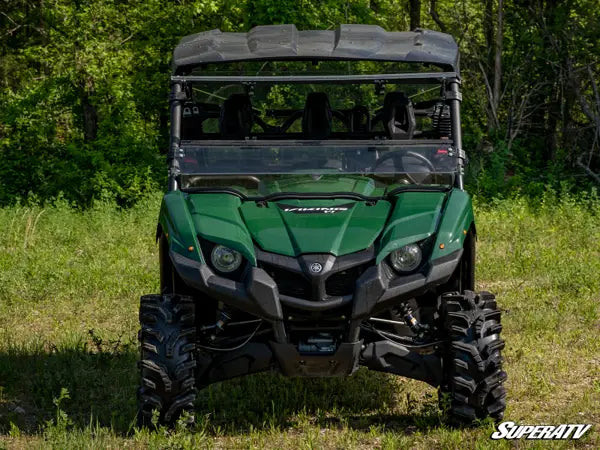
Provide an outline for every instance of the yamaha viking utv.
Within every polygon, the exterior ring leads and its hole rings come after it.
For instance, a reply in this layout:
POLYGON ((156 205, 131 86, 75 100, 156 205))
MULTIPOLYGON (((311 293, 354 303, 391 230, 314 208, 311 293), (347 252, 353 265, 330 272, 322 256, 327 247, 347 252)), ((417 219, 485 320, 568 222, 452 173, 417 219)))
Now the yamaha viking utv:
POLYGON ((159 244, 161 293, 140 298, 141 385, 138 392, 141 424, 174 422, 184 411, 193 410, 197 389, 233 377, 274 369, 288 376, 322 377, 351 375, 361 366, 422 381, 439 388, 440 402, 452 419, 468 423, 485 417, 502 418, 505 406, 500 312, 491 293, 473 293, 476 231, 470 197, 463 189, 464 152, 461 143, 459 54, 452 36, 432 31, 387 32, 376 26, 343 25, 334 31, 298 31, 294 25, 257 26, 247 33, 204 32, 183 38, 173 53, 174 72, 171 78, 171 146, 169 152, 169 188, 162 201, 156 237, 159 244))

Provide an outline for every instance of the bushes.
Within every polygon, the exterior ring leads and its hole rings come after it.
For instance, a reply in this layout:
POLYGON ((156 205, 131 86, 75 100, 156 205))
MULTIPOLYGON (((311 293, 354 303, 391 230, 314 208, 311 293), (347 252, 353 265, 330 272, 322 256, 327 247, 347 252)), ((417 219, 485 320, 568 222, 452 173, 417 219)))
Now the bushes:
MULTIPOLYGON (((342 23, 378 24, 389 30, 408 30, 409 2, 398 0, 268 0, 231 2, 224 0, 183 0, 175 2, 144 0, 117 2, 110 0, 56 0, 41 2, 15 0, 3 3, 0 30, 0 204, 8 204, 31 193, 46 200, 62 194, 69 200, 88 207, 94 199, 113 197, 120 205, 130 205, 147 192, 165 185, 166 172, 163 155, 168 146, 168 86, 172 49, 182 36, 203 30, 244 31, 257 24, 296 23, 300 29, 333 28, 342 23)), ((450 0, 437 1, 437 22, 427 12, 427 2, 421 2, 421 26, 426 28, 451 30, 460 43, 462 72, 465 81, 463 106, 464 144, 473 163, 469 169, 469 182, 480 195, 511 194, 517 191, 534 196, 566 180, 577 187, 582 181, 574 176, 573 163, 579 155, 589 155, 595 130, 589 117, 579 110, 580 99, 594 105, 593 88, 588 79, 568 79, 565 60, 579 72, 595 74, 598 49, 593 46, 598 19, 591 0, 539 10, 525 2, 506 9, 502 88, 506 91, 499 105, 497 131, 489 126, 488 99, 483 72, 490 76, 489 53, 481 2, 466 1, 459 9, 450 0), (554 46, 541 45, 549 39, 545 23, 562 32, 553 34, 554 46), (516 127, 520 130, 510 149, 507 140, 516 127), (522 116, 517 113, 523 97, 529 98, 522 116), (578 100, 573 94, 575 88, 582 92, 578 100)))
POLYGON ((211 22, 211 5, 203 1, 194 12, 180 3, 165 3, 158 0, 117 3, 111 1, 83 2, 57 0, 44 7, 28 6, 15 1, 5 14, 36 28, 36 33, 18 28, 0 48, 9 67, 2 67, 6 75, 0 82, 0 204, 5 204, 33 193, 42 198, 52 198, 62 193, 69 200, 88 206, 93 199, 112 197, 120 204, 130 204, 147 192, 163 186, 166 178, 163 153, 168 148, 168 106, 167 102, 170 55, 179 37, 195 30, 191 17, 202 17, 208 26, 211 22))

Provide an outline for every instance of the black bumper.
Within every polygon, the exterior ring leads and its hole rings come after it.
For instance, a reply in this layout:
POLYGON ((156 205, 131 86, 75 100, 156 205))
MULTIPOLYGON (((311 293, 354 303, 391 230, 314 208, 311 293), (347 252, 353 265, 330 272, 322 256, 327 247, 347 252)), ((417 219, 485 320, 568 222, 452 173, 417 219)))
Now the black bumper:
MULTIPOLYGON (((169 253, 173 264, 181 278, 190 286, 233 307, 261 318, 271 323, 274 330, 274 340, 268 350, 260 349, 264 361, 256 365, 262 369, 270 364, 266 360, 274 359, 282 372, 288 375, 317 376, 346 375, 353 372, 358 366, 362 344, 359 340, 360 323, 378 311, 388 308, 393 303, 420 295, 448 281, 460 261, 462 250, 458 250, 444 257, 430 262, 426 271, 401 277, 395 275, 382 264, 367 268, 356 281, 353 295, 328 298, 318 301, 296 298, 280 294, 275 280, 262 268, 251 267, 242 283, 216 275, 208 265, 200 263, 173 252, 169 253), (346 342, 342 343, 335 354, 309 357, 299 354, 295 346, 288 341, 284 325, 284 306, 312 312, 326 311, 344 306, 351 308, 350 324, 346 342)), ((378 365, 367 361, 365 365, 378 365)), ((322 256, 326 260, 329 256, 322 256)))
POLYGON ((236 308, 271 322, 283 321, 282 305, 310 311, 324 311, 346 305, 352 304, 352 319, 363 319, 370 316, 378 310, 385 309, 389 303, 414 297, 448 281, 458 264, 462 255, 462 249, 443 257, 431 262, 426 273, 418 273, 401 277, 391 275, 382 264, 370 267, 356 280, 354 295, 315 301, 280 295, 275 281, 261 268, 252 267, 245 278, 244 282, 239 282, 216 275, 208 266, 173 252, 169 253, 174 266, 181 278, 189 285, 236 308))

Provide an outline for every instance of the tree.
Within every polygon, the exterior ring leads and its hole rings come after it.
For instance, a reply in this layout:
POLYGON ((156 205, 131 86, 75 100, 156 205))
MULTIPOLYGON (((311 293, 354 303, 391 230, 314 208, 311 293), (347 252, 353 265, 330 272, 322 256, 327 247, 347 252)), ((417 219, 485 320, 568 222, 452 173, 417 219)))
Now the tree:
POLYGON ((410 25, 410 29, 413 30, 421 27, 421 0, 409 0, 410 25))
POLYGON ((84 204, 97 197, 111 195, 124 204, 146 190, 153 189, 165 181, 165 168, 160 154, 168 147, 168 83, 171 51, 181 36, 203 30, 245 31, 258 24, 296 23, 299 29, 334 28, 343 23, 376 24, 394 32, 422 27, 453 33, 461 48, 461 71, 464 82, 463 119, 465 145, 469 150, 472 177, 485 176, 476 168, 487 166, 496 179, 489 192, 510 187, 511 181, 538 179, 542 183, 564 180, 569 174, 586 173, 591 181, 600 171, 600 105, 597 82, 600 75, 600 15, 596 14, 598 0, 428 0, 428 14, 421 14, 422 0, 180 0, 174 3, 157 0, 132 0, 124 3, 111 0, 4 0, 0 17, 0 205, 34 193, 41 198, 51 198, 62 192, 70 200, 84 204))

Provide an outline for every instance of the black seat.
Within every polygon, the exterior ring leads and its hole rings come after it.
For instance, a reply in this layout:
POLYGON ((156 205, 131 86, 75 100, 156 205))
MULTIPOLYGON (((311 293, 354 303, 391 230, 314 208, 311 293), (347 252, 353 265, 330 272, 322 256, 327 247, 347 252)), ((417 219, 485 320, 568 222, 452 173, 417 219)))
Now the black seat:
POLYGON ((416 122, 414 110, 412 103, 408 97, 403 92, 391 92, 385 95, 382 115, 382 119, 384 127, 390 138, 395 139, 411 139, 415 132, 416 126, 416 122))
POLYGON ((331 134, 332 128, 332 110, 327 95, 321 92, 312 92, 307 95, 302 121, 302 131, 306 139, 325 139, 331 134))
POLYGON ((194 140, 201 139, 203 134, 202 120, 200 120, 200 111, 197 105, 191 103, 184 105, 182 114, 181 131, 181 138, 187 140, 194 140))
POLYGON ((371 127, 371 118, 367 106, 357 105, 350 111, 350 132, 366 132, 370 131, 371 127))
POLYGON ((251 102, 249 96, 245 94, 232 94, 228 99, 224 101, 220 111, 219 124, 221 136, 226 139, 243 139, 249 136, 253 125, 253 115, 251 102))

